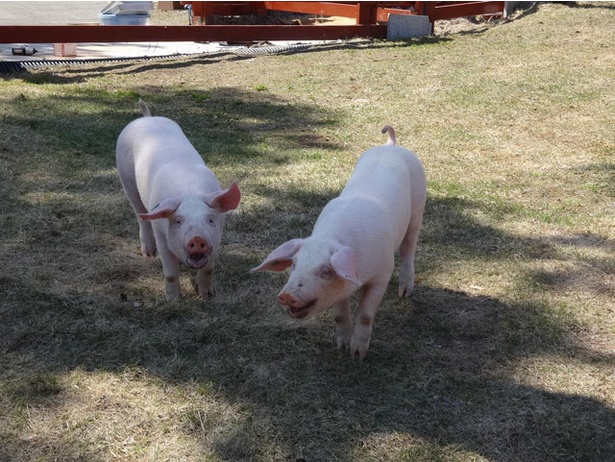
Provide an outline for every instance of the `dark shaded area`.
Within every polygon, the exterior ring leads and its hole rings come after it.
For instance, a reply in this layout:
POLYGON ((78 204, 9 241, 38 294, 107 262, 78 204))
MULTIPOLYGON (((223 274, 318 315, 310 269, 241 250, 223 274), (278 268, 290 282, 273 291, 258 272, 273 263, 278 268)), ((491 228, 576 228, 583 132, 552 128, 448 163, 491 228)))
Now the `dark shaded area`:
MULTIPOLYGON (((508 305, 487 297, 474 297, 460 292, 419 287, 412 308, 389 293, 379 314, 368 359, 359 365, 334 349, 330 320, 324 320, 316 326, 289 325, 282 319, 264 319, 264 313, 246 299, 242 307, 213 301, 204 312, 192 310, 192 301, 179 306, 154 301, 137 310, 129 303, 74 293, 58 299, 33 287, 9 288, 3 280, 2 294, 18 324, 3 313, 2 352, 6 363, 20 355, 45 361, 27 361, 32 367, 14 391, 14 399, 40 404, 49 399, 62 399, 62 393, 45 375, 77 368, 118 372, 137 367, 178 385, 192 381, 211 383, 230 403, 248 403, 253 420, 273 423, 278 438, 294 447, 303 447, 312 460, 330 460, 326 447, 339 459, 348 461, 354 447, 373 433, 397 432, 418 435, 444 445, 456 445, 494 460, 608 460, 614 449, 615 411, 594 399, 534 389, 492 372, 530 356, 560 354, 589 362, 601 362, 615 368, 615 358, 602 356, 575 346, 570 326, 550 316, 542 307, 530 304, 508 305), (486 436, 482 422, 500 422, 499 430, 486 436)), ((220 456, 228 460, 251 460, 259 451, 261 434, 252 432, 234 435, 235 441, 220 440, 220 456)), ((254 285, 246 278, 240 288, 254 285)))
MULTIPOLYGON (((71 96, 61 95, 41 101, 24 94, 11 103, 18 115, 5 116, 4 123, 19 127, 23 130, 33 129, 44 138, 47 145, 58 149, 61 160, 77 162, 74 158, 84 154, 96 156, 106 155, 110 164, 114 164, 114 150, 117 137, 125 125, 141 115, 137 110, 137 99, 143 96, 154 114, 171 118, 178 123, 209 165, 216 161, 237 162, 258 158, 259 162, 278 164, 290 161, 282 151, 292 148, 318 148, 327 150, 338 148, 334 141, 323 139, 315 134, 315 129, 325 126, 334 126, 339 115, 323 113, 322 109, 306 105, 282 101, 270 94, 265 95, 236 88, 213 88, 206 90, 185 90, 167 96, 161 87, 149 85, 134 90, 113 92, 88 88, 74 92, 71 96), (264 156, 254 146, 260 135, 267 135, 268 144, 279 152, 264 156), (116 128, 109 131, 109 121, 116 128)), ((84 173, 89 173, 89 165, 83 164, 84 173)))

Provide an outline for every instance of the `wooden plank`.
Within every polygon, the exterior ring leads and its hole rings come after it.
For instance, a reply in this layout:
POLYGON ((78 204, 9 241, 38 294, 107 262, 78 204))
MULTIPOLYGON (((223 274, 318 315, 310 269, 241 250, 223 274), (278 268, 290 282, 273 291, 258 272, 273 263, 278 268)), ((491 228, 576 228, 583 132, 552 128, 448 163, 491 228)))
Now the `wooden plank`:
POLYGON ((231 41, 297 40, 333 40, 356 37, 386 38, 386 25, 335 25, 319 26, 275 25, 271 26, 251 25, 161 26, 110 26, 88 25, 67 25, 19 26, 0 26, 0 43, 50 43, 117 42, 198 41, 208 42, 231 41))

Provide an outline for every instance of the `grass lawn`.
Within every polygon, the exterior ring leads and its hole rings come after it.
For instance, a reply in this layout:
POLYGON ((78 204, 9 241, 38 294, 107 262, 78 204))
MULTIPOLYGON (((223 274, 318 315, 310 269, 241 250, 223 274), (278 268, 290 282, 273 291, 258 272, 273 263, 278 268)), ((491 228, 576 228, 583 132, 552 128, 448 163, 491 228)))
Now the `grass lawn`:
POLYGON ((167 60, 101 63, 0 75, 0 461, 448 461, 606 461, 615 458, 615 14, 613 3, 580 3, 574 6, 546 3, 503 23, 477 25, 461 32, 406 42, 349 41, 291 54, 247 56, 224 54, 167 60), (337 350, 331 312, 303 322, 290 320, 274 300, 287 275, 248 274, 274 247, 290 238, 308 236, 322 207, 340 192, 360 152, 385 141, 379 130, 385 123, 395 126, 399 143, 417 153, 424 163, 428 182, 428 202, 417 255, 417 287, 411 299, 398 299, 396 272, 377 315, 368 356, 362 363, 337 350), (225 188, 235 179, 243 190, 242 204, 229 216, 215 274, 217 296, 203 304, 190 289, 191 270, 181 272, 185 295, 179 302, 164 301, 161 263, 140 256, 137 223, 116 175, 114 147, 119 131, 137 116, 137 98, 147 101, 154 114, 176 119, 225 188))

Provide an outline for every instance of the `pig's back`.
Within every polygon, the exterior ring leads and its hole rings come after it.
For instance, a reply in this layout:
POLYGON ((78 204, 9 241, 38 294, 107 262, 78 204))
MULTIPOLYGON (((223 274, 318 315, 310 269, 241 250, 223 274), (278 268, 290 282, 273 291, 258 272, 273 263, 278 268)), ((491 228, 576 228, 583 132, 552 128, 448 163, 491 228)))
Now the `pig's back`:
POLYGON ((365 151, 357 161, 353 172, 341 195, 367 195, 382 201, 387 204, 395 204, 409 208, 410 204, 411 184, 413 180, 413 170, 417 162, 420 169, 420 163, 416 157, 406 149, 396 146, 381 146, 365 151))
POLYGON ((418 158, 407 149, 397 146, 378 146, 364 152, 357 162, 353 174, 340 195, 340 199, 356 203, 355 207, 361 210, 358 215, 372 215, 364 218, 364 222, 375 221, 379 223, 374 226, 386 228, 397 247, 407 230, 413 210, 422 210, 425 199, 425 180, 423 168, 418 158))
POLYGON ((120 136, 118 143, 125 139, 129 144, 136 162, 138 158, 148 158, 151 162, 155 161, 163 163, 172 161, 176 163, 185 161, 196 162, 202 161, 201 157, 188 140, 177 123, 167 118, 161 117, 142 117, 130 123, 124 130, 120 136))
POLYGON ((344 236, 340 239, 350 245, 355 244, 354 239, 365 241, 375 239, 371 246, 389 241, 390 245, 398 244, 406 229, 410 218, 410 188, 405 161, 397 156, 388 156, 389 153, 366 151, 357 162, 354 171, 340 195, 325 206, 314 227, 314 232, 329 235, 344 236))
POLYGON ((189 195, 219 190, 219 185, 214 175, 206 166, 202 158, 186 137, 178 124, 168 118, 160 117, 142 117, 130 123, 119 136, 118 143, 118 157, 121 151, 124 157, 130 158, 134 166, 135 177, 138 190, 146 202, 156 202, 163 198, 178 195, 189 195))

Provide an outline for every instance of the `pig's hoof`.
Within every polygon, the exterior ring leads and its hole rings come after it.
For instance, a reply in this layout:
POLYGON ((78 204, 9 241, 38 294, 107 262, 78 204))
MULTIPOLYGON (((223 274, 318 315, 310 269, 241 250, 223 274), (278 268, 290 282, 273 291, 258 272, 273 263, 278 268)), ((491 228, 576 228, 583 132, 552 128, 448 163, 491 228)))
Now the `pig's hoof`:
POLYGON ((204 300, 214 297, 216 293, 213 287, 204 287, 201 289, 196 281, 197 280, 193 280, 193 287, 198 297, 204 300))
POLYGON ((355 360, 363 361, 367 353, 367 351, 363 352, 362 352, 358 350, 354 351, 351 351, 351 357, 355 360))
POLYGON ((179 283, 176 277, 168 276, 166 279, 165 292, 167 300, 177 300, 181 298, 181 288, 179 283))
POLYGON ((348 350, 350 346, 350 340, 343 337, 338 337, 337 340, 337 346, 338 350, 348 350))
POLYGON ((349 326, 340 323, 336 323, 336 337, 338 350, 348 350, 350 347, 352 335, 352 324, 349 326))
POLYGON ((173 292, 175 293, 166 293, 166 300, 169 301, 176 301, 180 299, 181 297, 181 293, 173 292))
POLYGON ((157 253, 157 250, 155 246, 143 245, 142 245, 140 249, 142 257, 155 257, 157 253))
POLYGON ((413 291, 414 287, 413 285, 400 285, 398 289, 398 295, 403 298, 406 297, 410 297, 413 291))
POLYGON ((352 358, 355 359, 363 360, 367 354, 369 346, 369 343, 354 344, 354 345, 351 343, 349 350, 352 358))
POLYGON ((208 292, 202 293, 198 293, 198 297, 204 301, 215 296, 215 293, 210 291, 208 292))

